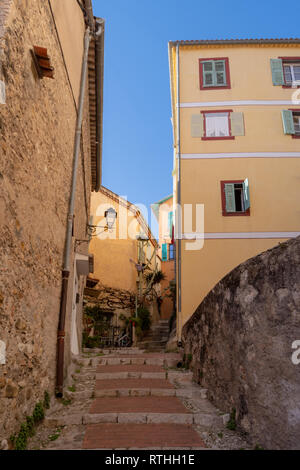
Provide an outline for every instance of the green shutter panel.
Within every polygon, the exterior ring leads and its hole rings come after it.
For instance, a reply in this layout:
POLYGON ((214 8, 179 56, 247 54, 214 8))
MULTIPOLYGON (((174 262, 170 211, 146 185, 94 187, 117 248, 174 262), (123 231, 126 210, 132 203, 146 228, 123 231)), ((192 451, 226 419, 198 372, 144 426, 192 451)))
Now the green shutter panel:
POLYGON ((295 130, 294 126, 293 117, 292 111, 288 110, 282 110, 281 112, 282 116, 282 120, 283 124, 284 134, 295 134, 295 130))
POLYGON ((244 211, 248 210, 250 207, 250 200, 249 189, 249 185, 248 178, 244 180, 243 185, 243 189, 244 207, 244 211))
POLYGON ((241 136, 245 135, 244 122, 243 112, 232 112, 231 114, 230 112, 231 128, 231 135, 234 136, 241 136))
POLYGON ((224 187, 226 204, 226 212, 236 212, 235 198, 234 191, 234 184, 232 183, 225 183, 224 187))
POLYGON ((205 61, 203 62, 202 62, 203 82, 203 86, 213 86, 215 85, 214 66, 214 62, 212 61, 205 61))
POLYGON ((202 137, 203 135, 203 115, 199 113, 191 116, 191 137, 202 137))
POLYGON ((284 80, 283 68, 282 63, 282 59, 270 59, 272 76, 273 85, 282 85, 285 83, 284 80))
POLYGON ((165 244, 162 244, 162 261, 167 261, 168 259, 168 250, 167 243, 163 243, 165 244))
POLYGON ((169 234, 170 238, 172 238, 173 230, 173 212, 169 212, 168 215, 168 226, 169 234))
POLYGON ((215 76, 215 85, 218 86, 226 85, 226 72, 225 61, 223 60, 219 60, 221 61, 216 61, 214 62, 215 76))

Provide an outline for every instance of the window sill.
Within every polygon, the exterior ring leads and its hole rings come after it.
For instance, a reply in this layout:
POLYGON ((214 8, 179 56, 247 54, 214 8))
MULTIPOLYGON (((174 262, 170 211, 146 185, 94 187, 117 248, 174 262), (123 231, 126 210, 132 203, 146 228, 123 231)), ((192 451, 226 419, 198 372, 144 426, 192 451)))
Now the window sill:
POLYGON ((250 209, 246 210, 248 211, 240 212, 224 212, 223 210, 222 215, 225 216, 250 216, 250 209))
POLYGON ((295 86, 291 85, 282 85, 282 88, 293 89, 295 89, 300 88, 300 85, 295 86))
POLYGON ((300 139, 300 135, 296 135, 292 134, 292 138, 295 139, 300 139))
POLYGON ((202 91, 207 90, 215 90, 222 89, 220 90, 225 89, 231 89, 231 86, 229 85, 224 85, 220 86, 200 86, 200 90, 202 91))
POLYGON ((225 136, 223 137, 203 137, 200 139, 205 140, 234 140, 235 138, 235 136, 225 136))

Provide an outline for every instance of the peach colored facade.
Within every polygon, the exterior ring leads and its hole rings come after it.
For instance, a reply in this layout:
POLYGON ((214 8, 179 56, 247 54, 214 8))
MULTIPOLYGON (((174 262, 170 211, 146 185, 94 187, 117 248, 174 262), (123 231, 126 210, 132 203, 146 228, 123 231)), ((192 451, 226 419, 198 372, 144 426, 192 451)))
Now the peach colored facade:
POLYGON ((173 175, 174 201, 182 206, 182 219, 176 211, 177 293, 177 334, 180 341, 182 327, 214 285, 236 266, 247 259, 279 243, 300 233, 300 212, 299 208, 300 192, 300 150, 297 132, 299 119, 300 97, 299 89, 291 86, 290 77, 298 78, 300 71, 300 40, 257 40, 240 42, 241 41, 180 41, 169 44, 169 52, 174 148, 174 166, 173 175), (192 208, 193 222, 188 221, 189 204, 192 208), (196 204, 198 204, 198 225, 196 228, 196 204))
MULTIPOLYGON (((157 253, 158 245, 138 208, 106 188, 101 187, 99 192, 92 192, 91 203, 92 225, 97 226, 94 236, 92 236, 89 247, 89 253, 94 256, 94 271, 90 278, 99 280, 98 289, 102 287, 108 287, 127 291, 138 297, 139 292, 145 292, 147 284, 144 277, 140 275, 137 269, 137 265, 142 255, 144 264, 147 264, 152 271, 161 270, 160 259, 157 253), (116 221, 112 230, 105 230, 106 222, 105 211, 112 208, 116 211, 117 215, 116 221), (142 253, 139 254, 139 247, 141 244, 136 238, 141 235, 146 235, 149 241, 143 243, 142 253)), ((154 320, 159 316, 155 305, 148 305, 154 320)), ((129 313, 134 314, 134 312, 121 312, 126 314, 129 313)))
POLYGON ((166 278, 161 283, 161 289, 163 300, 161 307, 161 319, 169 319, 174 311, 174 303, 172 298, 168 297, 170 293, 169 288, 170 281, 175 281, 175 264, 174 255, 175 257, 173 234, 173 215, 174 211, 173 204, 173 194, 156 203, 152 204, 152 209, 154 214, 157 219, 159 226, 159 247, 160 245, 159 253, 161 260, 161 269, 166 278), (164 248, 164 257, 162 252, 164 248))

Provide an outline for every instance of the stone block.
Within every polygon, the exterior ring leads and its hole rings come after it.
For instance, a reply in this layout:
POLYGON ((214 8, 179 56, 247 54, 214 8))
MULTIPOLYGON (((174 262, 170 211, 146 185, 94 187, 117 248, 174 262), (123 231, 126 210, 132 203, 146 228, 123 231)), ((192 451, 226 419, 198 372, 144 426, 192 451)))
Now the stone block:
POLYGON ((130 396, 137 396, 135 397, 142 396, 149 396, 150 394, 150 389, 131 389, 130 392, 130 396))
POLYGON ((193 424, 193 415, 191 414, 179 413, 150 413, 148 414, 147 415, 147 423, 163 423, 184 424, 193 424))
POLYGON ((95 390, 94 394, 96 398, 107 397, 114 397, 118 396, 118 391, 116 390, 108 390, 102 389, 104 390, 95 390))
POLYGON ((151 395, 154 396, 172 396, 172 397, 176 395, 176 390, 174 389, 151 389, 151 395))
POLYGON ((209 428, 212 427, 218 426, 222 426, 223 422, 221 417, 214 414, 206 413, 197 413, 195 414, 194 415, 194 424, 209 428))
POLYGON ((117 422, 121 424, 128 423, 142 424, 147 422, 146 415, 147 414, 141 413, 118 413, 118 420, 117 422))
POLYGON ((83 424, 90 424, 109 423, 116 423, 118 414, 116 413, 102 413, 100 414, 96 413, 98 414, 87 414, 83 416, 83 424))

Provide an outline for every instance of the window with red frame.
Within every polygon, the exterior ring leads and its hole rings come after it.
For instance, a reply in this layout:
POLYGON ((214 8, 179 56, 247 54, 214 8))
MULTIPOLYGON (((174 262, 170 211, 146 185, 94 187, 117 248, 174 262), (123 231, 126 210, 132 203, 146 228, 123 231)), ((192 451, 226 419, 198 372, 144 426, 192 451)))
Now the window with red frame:
POLYGON ((300 138, 300 110, 298 109, 290 109, 288 110, 282 110, 281 112, 283 124, 284 133, 286 134, 290 134, 293 138, 300 138))
POLYGON ((199 59, 200 83, 200 90, 211 89, 219 89, 230 88, 229 62, 228 58, 211 58, 207 59, 199 59))
POLYGON ((202 111, 203 117, 203 139, 234 139, 231 133, 231 125, 230 116, 231 110, 224 110, 220 111, 202 111))
POLYGON ((271 66, 273 85, 281 85, 284 87, 300 87, 300 57, 280 57, 276 59, 271 59, 271 66))
POLYGON ((221 188, 222 210, 222 216, 246 216, 250 215, 250 205, 249 186, 248 179, 243 180, 221 181, 221 188))

